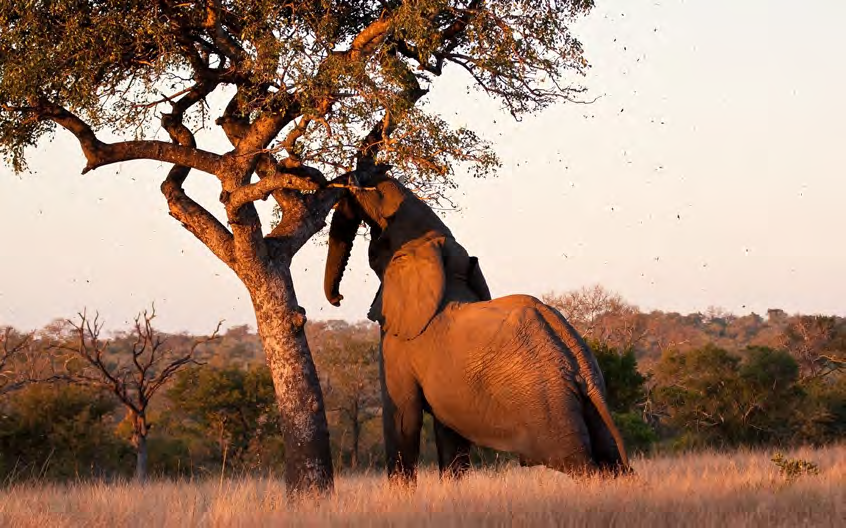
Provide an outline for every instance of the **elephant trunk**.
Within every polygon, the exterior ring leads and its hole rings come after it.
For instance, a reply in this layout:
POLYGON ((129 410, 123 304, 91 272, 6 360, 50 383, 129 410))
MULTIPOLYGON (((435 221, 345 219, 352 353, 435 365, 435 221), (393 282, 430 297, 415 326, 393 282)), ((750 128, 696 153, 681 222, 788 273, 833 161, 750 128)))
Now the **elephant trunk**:
POLYGON ((353 243, 359 226, 363 220, 356 209, 351 196, 346 195, 338 202, 330 225, 329 236, 329 245, 324 278, 324 289, 327 300, 334 306, 339 306, 343 297, 339 291, 340 283, 352 250, 353 243))

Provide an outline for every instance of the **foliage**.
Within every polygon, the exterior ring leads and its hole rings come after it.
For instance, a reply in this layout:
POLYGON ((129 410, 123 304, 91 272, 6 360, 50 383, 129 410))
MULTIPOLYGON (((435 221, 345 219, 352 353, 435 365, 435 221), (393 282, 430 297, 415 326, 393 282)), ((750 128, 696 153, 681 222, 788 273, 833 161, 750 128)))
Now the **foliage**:
MULTIPOLYGON (((109 130, 117 134, 143 135, 157 116, 165 115, 208 128, 207 107, 195 104, 217 90, 232 100, 223 118, 216 123, 238 138, 268 116, 288 116, 266 139, 267 144, 283 132, 271 148, 298 163, 309 163, 319 168, 349 167, 369 138, 381 144, 364 146, 402 169, 406 176, 420 182, 448 183, 454 160, 471 162, 484 174, 499 163, 487 145, 470 130, 455 128, 416 105, 447 66, 464 72, 473 85, 496 99, 515 116, 538 111, 557 100, 567 99, 583 91, 569 79, 569 73, 583 74, 588 67, 579 42, 568 29, 572 21, 592 9, 593 0, 553 2, 411 0, 390 2, 313 0, 294 3, 225 0, 169 2, 63 0, 24 3, 6 0, 0 1, 0 148, 13 168, 25 168, 24 149, 53 131, 57 123, 65 127, 62 112, 74 113, 95 131, 109 130)), ((144 157, 157 157, 151 150, 144 157)))
POLYGON ((2 403, 0 418, 0 473, 9 481, 25 478, 71 479, 82 474, 106 476, 122 473, 126 466, 123 462, 130 453, 129 446, 114 434, 116 401, 100 392, 85 388, 60 384, 48 385, 35 385, 24 388, 2 403))
POLYGON ((278 449, 279 426, 275 404, 275 393, 269 369, 263 365, 254 365, 245 370, 237 367, 219 368, 193 367, 178 373, 167 394, 172 406, 167 421, 164 425, 172 435, 192 438, 192 455, 197 454, 199 460, 211 458, 221 465, 225 456, 228 464, 239 469, 254 469, 258 467, 272 467, 280 462, 285 453, 278 449), (266 450, 271 445, 274 451, 266 450))
POLYGON ((638 371, 637 362, 634 352, 631 348, 621 351, 611 347, 607 343, 599 342, 591 342, 590 346, 596 358, 604 378, 607 392, 607 398, 609 406, 612 411, 622 413, 634 410, 638 405, 642 404, 645 398, 645 386, 646 378, 638 371))
POLYGON ((369 422, 381 415, 381 398, 379 376, 379 336, 371 324, 350 325, 342 322, 333 322, 312 330, 312 334, 323 333, 313 340, 315 362, 320 374, 330 425, 334 424, 340 433, 332 439, 342 456, 354 469, 359 465, 361 439, 369 422))
POLYGON ((638 371, 637 360, 632 348, 621 351, 610 346, 608 341, 591 340, 590 345, 604 377, 608 404, 615 422, 623 437, 626 448, 631 453, 647 451, 659 439, 656 433, 643 417, 642 410, 646 397, 645 387, 647 378, 638 371))
POLYGON ((641 413, 635 412, 614 412, 612 414, 614 421, 623 437, 626 450, 629 454, 646 452, 648 453, 659 439, 659 437, 655 430, 648 424, 644 420, 641 413))
POLYGON ((816 463, 800 458, 788 458, 779 452, 774 455, 771 459, 774 464, 779 468, 779 472, 789 483, 802 476, 819 474, 819 468, 816 463))
POLYGON ((790 355, 785 352, 761 347, 749 350, 746 360, 713 345, 685 353, 667 352, 656 368, 654 393, 657 404, 667 416, 667 424, 678 430, 686 431, 686 443, 710 445, 720 447, 788 441, 793 434, 791 423, 804 396, 797 382, 797 365, 790 355))
POLYGON ((808 380, 800 384, 806 396, 790 425, 796 430, 797 439, 813 445, 821 445, 837 441, 846 438, 846 374, 827 378, 808 380))

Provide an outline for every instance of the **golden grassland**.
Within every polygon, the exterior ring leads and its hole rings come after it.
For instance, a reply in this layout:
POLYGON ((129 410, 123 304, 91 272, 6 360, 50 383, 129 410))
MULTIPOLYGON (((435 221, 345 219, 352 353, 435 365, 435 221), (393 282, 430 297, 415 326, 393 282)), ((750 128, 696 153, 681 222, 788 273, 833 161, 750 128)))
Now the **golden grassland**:
POLYGON ((62 527, 67 526, 285 526, 434 525, 441 527, 474 525, 561 526, 846 526, 846 445, 816 450, 804 449, 788 453, 788 457, 805 459, 819 464, 819 475, 806 475, 789 482, 770 459, 772 452, 704 453, 633 461, 638 477, 603 481, 596 479, 578 481, 542 467, 476 471, 459 482, 440 482, 435 471, 423 470, 416 491, 399 492, 387 485, 383 474, 341 475, 336 480, 336 491, 331 497, 290 505, 286 500, 284 483, 272 478, 211 479, 191 482, 155 481, 143 486, 127 483, 21 484, 0 490, 0 526, 62 527))

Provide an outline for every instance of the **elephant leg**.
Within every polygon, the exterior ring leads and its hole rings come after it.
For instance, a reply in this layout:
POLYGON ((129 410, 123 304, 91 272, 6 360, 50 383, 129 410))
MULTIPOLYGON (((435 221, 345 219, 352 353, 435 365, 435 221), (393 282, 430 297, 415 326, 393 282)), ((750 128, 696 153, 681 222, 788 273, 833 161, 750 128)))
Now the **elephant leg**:
POLYGON ((419 456, 423 411, 423 398, 421 389, 414 378, 398 368, 392 368, 383 361, 381 370, 383 401, 383 427, 387 467, 389 480, 394 483, 413 486, 416 482, 416 468, 419 456))
POLYGON ((540 465, 540 464, 529 458, 522 456, 518 456, 519 464, 522 467, 529 467, 533 466, 540 465))
POLYGON ((570 452, 562 455, 558 454, 548 459, 544 464, 551 468, 565 473, 574 478, 579 478, 588 477, 597 473, 599 469, 593 459, 591 455, 590 445, 588 444, 570 452))
POLYGON ((598 468, 594 458, 588 424, 584 421, 582 406, 576 403, 573 407, 569 407, 562 415, 562 419, 558 423, 558 427, 553 428, 549 437, 543 439, 537 451, 526 458, 556 470, 566 473, 572 477, 577 478, 591 475, 597 472, 598 468))
POLYGON ((441 478, 460 478, 471 468, 470 455, 471 442, 441 422, 433 415, 435 439, 438 456, 439 469, 441 478))

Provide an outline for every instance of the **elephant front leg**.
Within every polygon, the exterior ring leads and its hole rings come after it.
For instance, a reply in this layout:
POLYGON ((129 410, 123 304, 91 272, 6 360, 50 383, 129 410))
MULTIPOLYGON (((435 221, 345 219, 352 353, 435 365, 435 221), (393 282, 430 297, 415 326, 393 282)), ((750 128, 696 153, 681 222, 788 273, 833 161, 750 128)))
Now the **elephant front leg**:
POLYGON ((438 456, 439 469, 441 478, 460 478, 468 471, 471 466, 470 457, 471 442, 441 422, 433 415, 435 439, 438 456))
POLYGON ((423 411, 423 403, 422 391, 413 378, 393 375, 388 371, 383 377, 383 425, 388 475, 391 482, 413 486, 416 482, 416 468, 419 456, 423 411))

